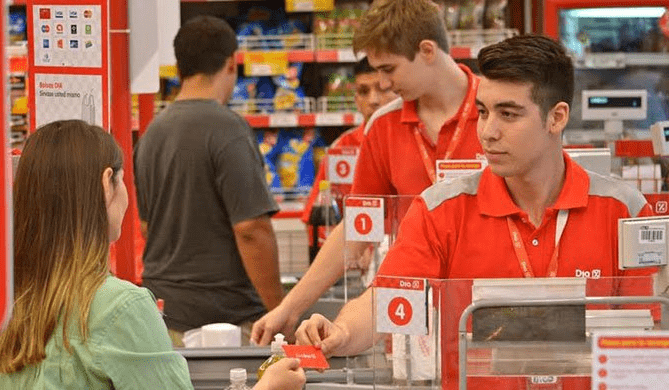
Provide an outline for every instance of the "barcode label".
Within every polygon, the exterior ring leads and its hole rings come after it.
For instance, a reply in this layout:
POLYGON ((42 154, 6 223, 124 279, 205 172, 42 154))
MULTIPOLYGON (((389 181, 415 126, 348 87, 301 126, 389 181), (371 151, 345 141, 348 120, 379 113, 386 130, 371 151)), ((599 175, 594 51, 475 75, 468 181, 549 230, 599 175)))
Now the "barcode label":
POLYGON ((658 243, 660 244, 665 243, 665 226, 642 226, 639 231, 639 243, 644 244, 653 244, 658 243))

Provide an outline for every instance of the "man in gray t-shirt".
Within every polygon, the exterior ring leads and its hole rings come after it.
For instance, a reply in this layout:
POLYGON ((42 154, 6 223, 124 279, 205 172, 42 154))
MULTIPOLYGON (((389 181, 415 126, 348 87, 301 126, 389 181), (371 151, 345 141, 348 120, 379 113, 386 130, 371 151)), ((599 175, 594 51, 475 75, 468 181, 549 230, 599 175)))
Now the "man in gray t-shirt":
POLYGON ((237 65, 233 54, 237 47, 235 33, 224 20, 202 15, 189 21, 181 27, 174 41, 175 54, 182 85, 176 100, 154 120, 136 146, 134 153, 135 175, 139 213, 147 242, 144 254, 143 284, 159 298, 164 299, 165 321, 173 336, 190 329, 217 322, 248 324, 279 304, 282 294, 280 283, 276 240, 269 217, 279 209, 267 188, 263 168, 263 161, 251 130, 244 120, 225 106, 235 85, 237 65))

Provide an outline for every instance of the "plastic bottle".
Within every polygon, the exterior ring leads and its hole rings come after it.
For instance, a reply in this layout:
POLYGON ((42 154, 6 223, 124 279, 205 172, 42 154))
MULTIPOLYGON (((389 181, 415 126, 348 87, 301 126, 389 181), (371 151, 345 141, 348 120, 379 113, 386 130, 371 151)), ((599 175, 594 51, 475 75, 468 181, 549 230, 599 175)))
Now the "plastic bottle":
POLYGON ((311 264, 315 258, 322 244, 329 233, 330 227, 338 224, 341 219, 341 214, 338 205, 331 195, 330 190, 330 182, 326 180, 319 181, 319 193, 312 207, 309 219, 309 263, 311 264))
POLYGON ((234 368, 230 370, 230 382, 231 382, 230 386, 226 387, 225 390, 250 390, 251 388, 246 384, 247 378, 247 374, 246 369, 242 368, 234 368))
POLYGON ((260 380, 266 369, 273 364, 285 357, 285 353, 283 350, 282 345, 286 345, 287 343, 284 339, 284 335, 280 333, 275 335, 274 339, 271 343, 271 351, 272 355, 266 360, 262 363, 257 372, 258 380, 260 380))

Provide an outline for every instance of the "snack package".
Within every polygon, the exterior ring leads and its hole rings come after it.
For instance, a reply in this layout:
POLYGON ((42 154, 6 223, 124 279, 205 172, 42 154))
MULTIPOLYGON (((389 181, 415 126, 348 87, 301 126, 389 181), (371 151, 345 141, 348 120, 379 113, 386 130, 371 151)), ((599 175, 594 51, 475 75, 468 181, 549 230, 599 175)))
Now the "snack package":
POLYGON ((312 30, 314 34, 332 34, 336 32, 337 24, 337 15, 334 10, 329 12, 319 12, 314 14, 313 26, 312 30))
POLYGON ((460 10, 459 24, 459 28, 466 30, 483 29, 483 19, 485 4, 485 0, 463 0, 460 10))
POLYGON ((283 139, 281 139, 276 131, 267 130, 265 131, 260 131, 257 133, 259 149, 264 158, 265 164, 265 175, 268 186, 272 192, 279 192, 282 187, 280 179, 277 170, 276 165, 278 161, 278 157, 284 144, 283 139))
POLYGON ((303 23, 298 20, 288 20, 283 22, 279 25, 277 29, 279 35, 285 36, 283 39, 283 45, 285 49, 307 49, 305 42, 301 39, 300 35, 306 33, 306 27, 303 23))
POLYGON ((251 78, 239 77, 233 91, 229 104, 231 109, 241 114, 253 114, 257 112, 256 102, 257 90, 256 91, 257 78, 249 77, 251 78))
POLYGON ((292 192, 301 194, 305 194, 309 192, 315 176, 314 162, 313 155, 312 140, 305 136, 304 132, 293 130, 282 130, 280 137, 285 137, 288 141, 283 147, 278 159, 277 170, 283 188, 292 192))
POLYGON ((305 95, 303 90, 300 85, 300 77, 302 73, 303 65, 302 63, 294 63, 289 65, 286 74, 274 77, 273 80, 277 88, 274 97, 274 109, 280 111, 304 111, 305 109, 304 101, 305 95))
POLYGON ((240 49, 245 50, 268 50, 271 48, 266 39, 262 39, 266 34, 268 28, 262 21, 255 21, 253 22, 246 22, 241 24, 236 31, 237 39, 240 49))
POLYGON ((485 28, 494 29, 502 29, 506 28, 506 14, 507 10, 508 0, 489 0, 485 11, 484 26, 485 28))
POLYGON ((8 34, 9 42, 13 43, 27 40, 27 28, 26 15, 25 11, 11 10, 9 13, 9 19, 8 34))
POLYGON ((450 31, 455 30, 459 28, 460 7, 461 9, 460 0, 446 0, 444 6, 444 18, 447 30, 450 31))
POLYGON ((352 73, 352 68, 340 67, 331 71, 331 72, 327 78, 325 96, 328 97, 327 111, 332 111, 336 112, 343 111, 356 110, 353 98, 355 95, 355 79, 352 73))

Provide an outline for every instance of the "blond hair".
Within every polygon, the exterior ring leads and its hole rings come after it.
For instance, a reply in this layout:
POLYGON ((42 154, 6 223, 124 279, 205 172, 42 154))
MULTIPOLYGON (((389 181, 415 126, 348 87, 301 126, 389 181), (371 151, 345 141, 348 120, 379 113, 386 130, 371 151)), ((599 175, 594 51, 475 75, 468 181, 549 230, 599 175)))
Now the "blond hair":
POLYGON ((401 55, 412 61, 419 49, 420 42, 424 40, 433 40, 441 50, 448 53, 448 43, 445 23, 443 15, 436 4, 428 0, 375 0, 370 8, 361 18, 360 26, 355 32, 353 43, 354 52, 367 51, 401 55))
POLYGON ((64 347, 71 352, 67 332, 69 320, 78 320, 78 331, 84 341, 88 335, 88 315, 94 295, 108 274, 109 224, 102 184, 102 173, 107 168, 112 168, 114 184, 118 179, 117 173, 122 167, 122 154, 112 136, 99 127, 89 125, 81 120, 53 122, 42 127, 29 137, 19 162, 13 190, 14 212, 14 251, 15 299, 12 314, 6 328, 0 335, 0 373, 20 372, 26 366, 39 363, 46 357, 45 348, 60 320, 62 322, 64 347))

